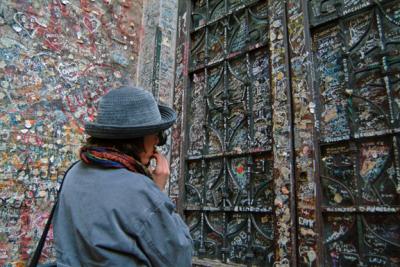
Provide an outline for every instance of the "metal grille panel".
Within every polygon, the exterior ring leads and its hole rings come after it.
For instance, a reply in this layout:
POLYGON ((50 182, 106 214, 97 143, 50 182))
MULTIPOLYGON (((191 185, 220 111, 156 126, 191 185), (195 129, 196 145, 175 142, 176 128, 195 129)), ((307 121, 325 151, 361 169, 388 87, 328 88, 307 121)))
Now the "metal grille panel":
POLYGON ((317 103, 321 158, 320 190, 322 194, 323 242, 324 257, 326 266, 398 266, 400 262, 400 173, 399 168, 400 82, 400 3, 396 1, 310 1, 313 42, 316 58, 315 67, 317 75, 317 103))
POLYGON ((190 40, 191 48, 189 63, 189 90, 187 102, 187 151, 185 177, 185 205, 184 210, 195 244, 196 256, 220 260, 227 262, 247 263, 262 266, 273 265, 273 250, 272 246, 274 235, 273 229, 274 221, 272 211, 273 202, 272 173, 273 163, 271 151, 272 137, 272 123, 271 96, 269 81, 269 62, 267 46, 268 36, 268 22, 267 18, 268 6, 266 1, 212 0, 192 0, 190 40))

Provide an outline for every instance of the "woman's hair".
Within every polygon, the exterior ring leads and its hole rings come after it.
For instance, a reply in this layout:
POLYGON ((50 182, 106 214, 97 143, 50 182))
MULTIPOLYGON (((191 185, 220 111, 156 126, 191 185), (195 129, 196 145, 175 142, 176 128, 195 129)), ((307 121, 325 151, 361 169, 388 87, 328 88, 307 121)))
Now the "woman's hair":
POLYGON ((86 141, 86 145, 91 146, 97 146, 114 148, 125 154, 129 155, 135 159, 140 162, 140 160, 139 153, 144 151, 144 137, 141 137, 129 139, 104 139, 92 137, 89 137, 86 141))

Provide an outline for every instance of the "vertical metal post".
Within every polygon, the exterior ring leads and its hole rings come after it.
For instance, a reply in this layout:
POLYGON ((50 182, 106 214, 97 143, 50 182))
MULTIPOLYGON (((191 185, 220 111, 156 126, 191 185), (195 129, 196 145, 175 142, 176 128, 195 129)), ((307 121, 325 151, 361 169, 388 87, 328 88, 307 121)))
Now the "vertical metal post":
MULTIPOLYGON (((222 253, 222 261, 225 262, 227 261, 227 253, 229 252, 227 236, 227 215, 225 211, 224 211, 227 206, 227 200, 228 192, 227 194, 228 184, 228 177, 229 173, 227 169, 228 167, 228 163, 225 155, 223 158, 223 175, 224 181, 222 201, 223 201, 223 221, 224 225, 223 230, 223 243, 221 251, 222 253)), ((224 64, 223 77, 223 87, 224 85, 223 94, 223 124, 224 129, 223 140, 223 153, 227 152, 228 146, 228 118, 229 113, 228 102, 229 95, 228 90, 228 67, 226 58, 223 63, 224 64)), ((225 18, 224 33, 224 57, 228 56, 228 28, 229 22, 228 18, 225 18)), ((225 13, 227 13, 228 8, 228 4, 227 0, 224 0, 225 13)))
MULTIPOLYGON (((207 25, 205 28, 205 60, 204 79, 205 85, 203 89, 203 95, 202 95, 204 103, 204 116, 203 129, 205 134, 204 139, 203 145, 203 149, 202 153, 203 155, 208 153, 207 147, 209 143, 209 135, 207 131, 208 117, 209 119, 207 99, 208 93, 208 72, 207 65, 209 61, 208 41, 209 37, 209 28, 207 25)), ((206 171, 208 165, 203 157, 201 161, 202 167, 201 171, 203 180, 203 192, 201 202, 202 207, 206 206, 206 189, 207 191, 206 182, 207 178, 206 171)), ((204 226, 205 216, 205 211, 201 209, 201 241, 199 251, 200 257, 206 254, 205 244, 204 239, 205 239, 204 235, 204 231, 205 225, 204 226)), ((209 0, 206 0, 206 13, 208 16, 209 9, 209 0)), ((205 22, 208 22, 208 17, 207 17, 205 22)))

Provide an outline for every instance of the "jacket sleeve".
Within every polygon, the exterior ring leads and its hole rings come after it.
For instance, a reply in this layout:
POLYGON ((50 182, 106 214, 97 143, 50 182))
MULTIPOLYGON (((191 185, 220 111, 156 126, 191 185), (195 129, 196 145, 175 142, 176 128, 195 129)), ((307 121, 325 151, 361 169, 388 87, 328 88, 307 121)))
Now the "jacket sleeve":
POLYGON ((187 226, 175 211, 174 206, 170 201, 163 201, 155 209, 147 214, 146 219, 141 222, 138 235, 140 245, 150 262, 152 266, 167 267, 187 267, 191 266, 192 256, 192 240, 187 226))
POLYGON ((180 217, 174 210, 174 205, 169 201, 163 201, 148 215, 141 225, 140 242, 145 253, 152 264, 152 266, 163 267, 187 267, 191 266, 192 252, 192 240, 187 226, 180 217))

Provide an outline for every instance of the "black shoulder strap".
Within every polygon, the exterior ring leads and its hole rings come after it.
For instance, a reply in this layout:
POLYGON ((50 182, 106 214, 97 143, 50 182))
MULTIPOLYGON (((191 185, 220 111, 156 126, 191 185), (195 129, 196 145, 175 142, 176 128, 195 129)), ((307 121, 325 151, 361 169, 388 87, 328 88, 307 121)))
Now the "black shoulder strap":
POLYGON ((38 264, 44 244, 45 244, 46 238, 51 225, 53 216, 57 205, 58 203, 59 195, 61 191, 65 178, 67 174, 73 166, 74 166, 81 161, 77 160, 79 161, 74 162, 67 170, 64 175, 63 179, 62 179, 60 187, 57 194, 57 197, 53 206, 51 212, 47 221, 41 237, 35 251, 33 256, 30 261, 28 267, 36 267, 38 264))

